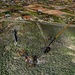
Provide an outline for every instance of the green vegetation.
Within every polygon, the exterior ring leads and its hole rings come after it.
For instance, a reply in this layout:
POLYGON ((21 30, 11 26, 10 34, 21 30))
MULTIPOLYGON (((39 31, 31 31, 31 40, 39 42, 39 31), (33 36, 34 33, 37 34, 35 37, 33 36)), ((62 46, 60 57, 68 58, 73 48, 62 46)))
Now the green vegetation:
POLYGON ((54 22, 62 23, 63 22, 62 18, 59 17, 54 15, 51 15, 51 16, 54 20, 54 22))
MULTIPOLYGON (((73 28, 69 28, 57 39, 55 41, 52 45, 51 47, 51 51, 47 54, 43 55, 46 61, 47 62, 43 64, 39 64, 35 67, 31 67, 27 68, 26 67, 25 59, 23 57, 19 57, 16 52, 19 50, 23 49, 28 51, 29 55, 33 55, 35 54, 39 57, 43 54, 41 50, 42 50, 43 47, 47 46, 49 41, 46 39, 44 39, 37 25, 33 22, 28 22, 30 23, 18 23, 16 24, 15 22, 16 27, 19 27, 18 34, 18 44, 16 47, 14 44, 14 40, 12 35, 12 31, 11 33, 9 29, 9 32, 5 32, 7 33, 3 35, 0 35, 0 37, 1 37, 6 41, 1 41, 0 43, 3 43, 1 44, 0 45, 1 54, 0 56, 1 62, 0 60, 1 70, 1 75, 17 75, 15 74, 22 75, 20 74, 25 75, 25 74, 28 75, 37 75, 35 74, 39 75, 43 74, 44 75, 48 74, 49 75, 61 75, 59 74, 66 75, 74 75, 75 73, 75 66, 73 62, 72 63, 72 58, 73 60, 74 56, 67 54, 68 52, 73 53, 75 53, 75 51, 70 49, 65 46, 65 45, 70 44, 71 44, 71 43, 67 41, 68 38, 66 37, 71 37, 73 36, 74 38, 74 32, 75 30, 73 28), (65 39, 66 39, 67 43, 66 41, 65 43, 65 39), (62 40, 63 38, 64 40, 62 40), (6 36, 7 35, 9 36, 6 36)), ((56 34, 57 36, 57 33, 63 28, 61 27, 60 27, 44 25, 40 24, 42 25, 40 25, 43 31, 45 36, 47 37, 49 35, 50 37, 51 35, 53 39, 56 34)), ((12 28, 13 30, 14 26, 14 24, 12 28)), ((7 22, 6 24, 8 24, 7 22)), ((70 38, 69 40, 71 40, 70 38)))
MULTIPOLYGON (((2 29, 2 30, 0 29, 1 33, 0 31, 0 75, 75 75, 75 42, 75 28, 70 28, 70 27, 63 32, 51 45, 51 51, 49 53, 45 54, 43 54, 43 50, 45 46, 46 47, 52 39, 56 36, 59 31, 63 29, 63 27, 61 26, 53 26, 49 24, 49 25, 43 23, 39 23, 38 24, 37 19, 36 22, 29 21, 13 20, 13 21, 7 18, 6 19, 2 18, 7 21, 1 21, 2 29), (42 55, 43 57, 43 59, 41 59, 42 62, 44 58, 45 63, 36 64, 38 65, 35 67, 27 67, 26 65, 25 58, 23 57, 18 56, 17 52, 23 49, 24 49, 26 51, 27 51, 29 56, 36 55, 39 57, 37 58, 41 58, 42 55), (14 43, 14 37, 13 30, 15 29, 17 30, 18 42, 16 46, 14 43), (45 36, 46 38, 43 37, 45 36), (37 22, 37 24, 35 23, 37 22), (40 29, 41 27, 41 31, 40 29), (72 46, 74 47, 71 47, 72 46)), ((38 15, 38 13, 36 12, 30 11, 30 10, 28 11, 22 7, 21 3, 16 3, 16 5, 12 6, 6 5, 8 6, 3 8, 5 9, 6 8, 15 9, 13 10, 17 11, 15 16, 20 15, 18 16, 28 15, 33 16, 45 21, 55 22, 62 23, 67 23, 71 21, 71 20, 75 18, 74 16, 66 15, 65 14, 64 18, 62 17, 53 15, 43 14, 38 15), (22 10, 24 12, 18 12, 18 11, 22 10)), ((71 14, 74 13, 68 10, 69 9, 65 9, 60 11, 64 11, 71 14)), ((44 2, 47 5, 49 0, 40 0, 38 1, 42 4, 40 1, 44 2)), ((68 4, 66 2, 64 3, 56 3, 57 1, 53 4, 60 5, 68 4)), ((42 6, 49 9, 55 9, 52 7, 46 6, 42 6)), ((14 18, 14 13, 6 12, 5 13, 6 14, 11 14, 14 18)), ((0 16, 2 16, 5 14, 0 12, 0 16)))
POLYGON ((48 6, 43 6, 43 8, 46 8, 51 10, 52 9, 56 9, 54 7, 48 6))
POLYGON ((74 12, 67 9, 62 9, 61 11, 72 14, 74 14, 74 12))
POLYGON ((38 16, 37 12, 28 11, 30 15, 38 17, 36 16, 38 16))

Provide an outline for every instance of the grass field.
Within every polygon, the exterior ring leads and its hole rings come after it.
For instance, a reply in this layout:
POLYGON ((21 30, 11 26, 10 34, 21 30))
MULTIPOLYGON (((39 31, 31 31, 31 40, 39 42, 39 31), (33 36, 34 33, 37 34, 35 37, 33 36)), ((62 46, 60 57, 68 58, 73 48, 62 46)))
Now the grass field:
POLYGON ((42 25, 40 25, 42 29, 44 36, 48 39, 44 39, 41 33, 41 32, 36 24, 32 22, 28 22, 30 23, 25 24, 27 23, 15 23, 15 25, 8 30, 2 34, 0 36, 0 75, 75 75, 75 48, 73 48, 69 46, 74 46, 75 44, 75 29, 73 28, 69 28, 52 43, 51 47, 51 51, 47 54, 43 54, 42 52, 42 48, 48 45, 49 42, 48 37, 50 37, 50 35, 53 39, 57 34, 63 27, 52 26, 44 25, 40 24, 42 25), (21 57, 17 55, 17 51, 22 49, 27 50, 29 54, 29 55, 33 55, 35 54, 39 57, 41 57, 43 55, 46 62, 47 63, 39 64, 35 67, 30 67, 26 68, 26 64, 24 58, 25 57, 21 57), (13 32, 12 30, 16 28, 18 32, 18 43, 16 47, 14 44, 14 39, 13 32))

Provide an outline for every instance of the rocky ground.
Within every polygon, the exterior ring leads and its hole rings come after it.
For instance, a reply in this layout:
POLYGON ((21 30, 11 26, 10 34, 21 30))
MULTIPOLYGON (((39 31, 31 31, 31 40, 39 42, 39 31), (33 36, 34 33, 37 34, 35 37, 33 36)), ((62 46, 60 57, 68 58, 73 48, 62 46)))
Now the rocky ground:
POLYGON ((38 25, 34 22, 24 23, 20 22, 22 23, 15 22, 17 23, 10 22, 6 22, 5 25, 12 24, 10 23, 15 24, 9 28, 10 29, 4 30, 4 32, 0 34, 0 60, 1 58, 0 64, 1 68, 0 66, 0 75, 74 75, 75 73, 75 46, 74 48, 75 42, 74 43, 75 38, 75 34, 74 33, 75 29, 73 27, 71 28, 72 27, 69 28, 52 43, 51 47, 51 51, 47 54, 43 54, 43 50, 42 49, 47 46, 50 40, 56 36, 57 34, 63 27, 57 26, 52 26, 44 24, 45 25, 41 24, 38 24, 38 25), (21 57, 17 55, 17 51, 20 51, 22 49, 27 50, 30 56, 36 54, 39 58, 39 62, 36 67, 26 67, 26 65, 24 57, 21 57), (14 43, 14 39, 13 30, 16 29, 17 31, 18 41, 18 43, 15 47, 14 43), (52 38, 50 38, 51 36, 52 38))

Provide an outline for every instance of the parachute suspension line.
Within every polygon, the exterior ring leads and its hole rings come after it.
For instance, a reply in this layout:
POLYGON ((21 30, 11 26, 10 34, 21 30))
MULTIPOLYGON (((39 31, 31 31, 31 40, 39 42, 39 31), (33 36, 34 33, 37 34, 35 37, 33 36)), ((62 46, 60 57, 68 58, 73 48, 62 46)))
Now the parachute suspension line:
POLYGON ((58 33, 55 38, 58 38, 62 33, 64 31, 73 23, 71 21, 69 24, 58 33))
POLYGON ((40 31, 43 38, 46 39, 47 39, 43 32, 43 31, 40 25, 38 24, 40 23, 36 23, 40 31))
POLYGON ((73 23, 73 21, 71 22, 59 32, 58 33, 49 44, 48 46, 50 46, 51 43, 53 43, 53 41, 59 37, 69 26, 73 23))
POLYGON ((71 22, 58 33, 53 39, 52 41, 51 39, 51 41, 48 45, 44 50, 44 53, 48 53, 51 49, 50 45, 54 42, 54 40, 58 38, 63 32, 65 30, 73 23, 73 21, 71 22))

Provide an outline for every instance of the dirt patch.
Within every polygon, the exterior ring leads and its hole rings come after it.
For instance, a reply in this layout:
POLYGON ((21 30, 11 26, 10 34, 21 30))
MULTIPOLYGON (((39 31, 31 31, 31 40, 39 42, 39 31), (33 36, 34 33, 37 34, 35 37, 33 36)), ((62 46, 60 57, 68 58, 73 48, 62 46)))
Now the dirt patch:
POLYGON ((73 50, 75 50, 75 46, 74 45, 70 45, 66 47, 73 50))
POLYGON ((62 12, 58 10, 48 10, 43 12, 45 13, 57 15, 67 14, 64 12, 62 12))
POLYGON ((59 11, 60 10, 50 10, 41 6, 42 5, 36 4, 34 5, 30 5, 26 7, 23 8, 26 8, 31 9, 35 11, 42 10, 42 13, 48 14, 52 14, 57 15, 67 14, 67 13, 59 11))

